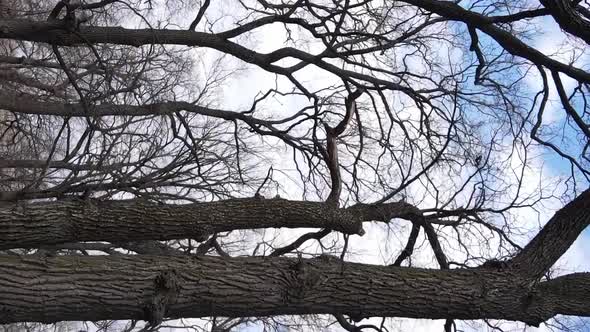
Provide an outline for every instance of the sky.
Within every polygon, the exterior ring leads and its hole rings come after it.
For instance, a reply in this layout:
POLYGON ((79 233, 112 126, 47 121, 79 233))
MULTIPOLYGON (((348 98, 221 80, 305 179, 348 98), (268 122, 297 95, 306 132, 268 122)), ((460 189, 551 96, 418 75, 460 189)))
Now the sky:
MULTIPOLYGON (((368 233, 362 238, 351 242, 351 251, 360 254, 348 258, 349 260, 375 264, 381 264, 395 255, 397 251, 386 246, 402 247, 409 231, 408 224, 395 226, 393 230, 394 236, 388 237, 383 230, 383 226, 373 224, 364 226, 368 233)), ((590 271, 590 229, 586 229, 583 233, 555 266, 556 275, 569 273, 590 271)), ((553 153, 544 153, 537 170, 527 176, 531 186, 536 186, 534 180, 541 176, 552 177, 558 177, 569 173, 569 164, 553 153), (543 171, 542 175, 539 170, 543 171)), ((536 39, 531 42, 535 47, 548 53, 554 51, 558 40, 563 37, 557 26, 551 19, 547 18, 544 22, 544 32, 536 39)), ((400 331, 441 331, 444 321, 434 320, 397 319, 394 325, 398 327, 400 331)), ((562 206, 560 202, 554 202, 541 209, 540 218, 533 211, 525 210, 520 213, 523 223, 533 225, 538 229, 562 206)), ((264 42, 256 48, 264 51, 274 49, 284 36, 277 30, 270 27, 266 30, 261 28, 260 35, 265 35, 264 42)), ((563 111, 554 91, 551 96, 548 113, 554 116, 546 121, 563 121, 563 111)), ((258 89, 249 81, 253 78, 264 85, 269 83, 263 77, 250 77, 243 83, 239 81, 235 83, 241 91, 252 91, 258 89)), ((423 245, 422 250, 418 250, 414 259, 427 264, 433 261, 432 253, 428 250, 427 245, 423 245)), ((520 323, 502 322, 501 327, 506 331, 513 330, 522 330, 526 327, 520 323)), ((539 78, 532 75, 528 79, 532 90, 539 87, 539 78)), ((475 326, 460 325, 466 331, 482 329, 481 323, 471 323, 475 326)), ((549 326, 543 325, 539 328, 527 327, 525 331, 549 331, 549 326)), ((260 326, 250 326, 241 330, 249 332, 261 331, 260 326)), ((571 80, 563 79, 567 90, 573 87, 571 80)), ((529 239, 536 234, 533 226, 533 231, 527 235, 529 239)), ((561 54, 562 59, 566 59, 568 54, 561 54)), ((233 87, 228 87, 229 91, 235 91, 233 87)), ((424 242, 422 235, 418 243, 424 242)), ((290 232, 280 231, 284 235, 290 232)), ((590 327, 582 330, 590 331, 590 327)), ((296 238, 297 234, 291 237, 296 238)))
MULTIPOLYGON (((409 229, 408 222, 396 221, 387 233, 383 225, 371 224, 365 225, 366 235, 362 238, 352 236, 350 251, 358 254, 349 256, 347 260, 375 264, 380 264, 391 259, 405 243, 409 229)), ((225 86, 218 97, 226 109, 236 110, 249 108, 253 98, 260 91, 274 87, 274 76, 257 70, 251 70, 239 75, 225 86)), ((556 265, 558 274, 577 272, 590 271, 590 229, 587 229, 556 265)), ((260 29, 247 43, 254 46, 258 52, 266 52, 281 46, 285 38, 284 31, 272 25, 260 29)), ((545 154, 538 167, 527 174, 531 186, 535 186, 534 179, 542 176, 559 176, 569 171, 568 164, 553 154, 545 154), (538 172, 543 169, 543 175, 538 172)), ((441 331, 444 321, 398 319, 392 324, 401 331, 441 331)), ((301 188, 288 178, 295 175, 289 163, 284 163, 283 158, 289 158, 289 152, 284 155, 273 156, 278 166, 284 164, 285 176, 276 178, 284 180, 285 189, 280 196, 287 198, 300 199, 301 188)), ((540 49, 550 53, 556 44, 556 40, 562 36, 557 27, 551 20, 547 19, 544 33, 531 43, 540 49)), ((540 219, 531 211, 518 212, 524 224, 539 228, 561 205, 558 201, 547 205, 541 213, 540 219)), ((417 242, 422 244, 415 253, 413 260, 416 265, 431 265, 434 261, 432 254, 422 234, 417 242)), ((298 75, 309 75, 305 78, 316 85, 324 85, 329 78, 315 75, 311 69, 298 75)), ((287 112, 298 109, 301 102, 294 98, 285 103, 275 105, 287 112)), ((220 16, 230 9, 223 6, 229 1, 220 1, 211 5, 210 13, 218 12, 220 16)), ((554 117, 548 121, 563 121, 562 112, 558 103, 550 103, 554 117)), ((280 236, 286 240, 295 238, 306 230, 281 230, 280 236)), ((239 331, 249 332, 262 331, 262 326, 251 325, 243 328, 239 331)), ((532 89, 538 88, 538 77, 531 75, 528 79, 532 89)), ((522 330, 522 324, 502 323, 505 330, 513 328, 522 330)), ((527 328, 527 331, 547 331, 547 326, 539 328, 527 328)), ((478 330, 478 326, 472 327, 461 325, 465 331, 478 330)), ((571 88, 571 81, 565 81, 566 87, 571 88)), ((275 232, 269 231, 268 236, 274 236, 275 232)), ((530 238, 535 234, 533 230, 529 235, 530 238)), ((208 53, 213 58, 215 52, 208 53)), ((173 332, 180 329, 168 329, 173 332)), ((553 94, 552 99, 557 100, 553 94)))

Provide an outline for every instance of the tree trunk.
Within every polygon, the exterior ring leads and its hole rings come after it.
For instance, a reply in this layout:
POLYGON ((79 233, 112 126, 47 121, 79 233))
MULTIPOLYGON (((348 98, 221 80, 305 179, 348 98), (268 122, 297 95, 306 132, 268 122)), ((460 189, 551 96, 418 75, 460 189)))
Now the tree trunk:
POLYGON ((80 199, 40 203, 21 203, 0 207, 0 249, 27 248, 53 244, 86 241, 124 242, 146 240, 164 240, 194 238, 203 240, 207 236, 217 232, 245 229, 270 228, 326 228, 348 234, 363 234, 362 222, 374 220, 388 222, 393 218, 409 218, 418 214, 419 210, 403 201, 376 205, 358 204, 346 209, 339 209, 321 202, 294 201, 282 199, 269 199, 247 198, 181 205, 158 204, 140 200, 110 201, 78 200, 80 199))
MULTIPOLYGON (((157 324, 163 317, 250 316, 309 314, 346 314, 356 318, 379 316, 393 317, 479 319, 483 318, 516 320, 536 325, 558 313, 569 314, 568 302, 552 303, 567 287, 554 281, 552 286, 538 292, 528 286, 526 280, 508 271, 476 269, 454 270, 436 270, 344 263, 331 255, 313 259, 247 257, 242 258, 141 256, 37 257, 22 257, 0 256, 0 323, 27 321, 52 322, 66 320, 144 319, 157 324)), ((574 278, 578 295, 572 309, 578 315, 590 315, 590 276, 574 278)))
POLYGON ((152 203, 141 200, 111 201, 74 200, 29 204, 24 203, 0 208, 0 249, 37 247, 44 244, 86 241, 97 241, 120 242, 156 239, 163 240, 186 238, 204 239, 213 233, 225 231, 274 227, 298 228, 303 227, 329 228, 350 234, 359 234, 362 230, 362 223, 349 212, 332 208, 323 203, 315 202, 290 201, 281 199, 254 199, 236 199, 206 203, 179 205, 168 205, 152 203))

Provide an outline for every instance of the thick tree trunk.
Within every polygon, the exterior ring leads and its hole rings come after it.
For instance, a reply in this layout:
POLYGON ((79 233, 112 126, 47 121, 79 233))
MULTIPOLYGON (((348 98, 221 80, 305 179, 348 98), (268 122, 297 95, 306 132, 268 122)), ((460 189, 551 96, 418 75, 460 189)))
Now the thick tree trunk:
POLYGON ((0 208, 0 249, 37 247, 44 244, 86 241, 99 241, 118 242, 148 240, 166 240, 184 238, 204 239, 213 233, 225 231, 274 227, 299 228, 328 228, 351 234, 361 233, 362 223, 350 213, 343 210, 334 209, 322 203, 316 202, 291 201, 280 199, 254 199, 235 199, 208 203, 177 205, 166 205, 137 200, 115 201, 69 200, 46 203, 16 204, 8 207, 0 208))
POLYGON ((180 205, 169 205, 152 203, 142 200, 108 201, 80 200, 69 200, 41 203, 21 203, 0 207, 0 249, 29 248, 61 243, 88 241, 124 242, 146 240, 165 240, 191 238, 202 239, 214 233, 242 229, 273 228, 326 228, 348 234, 363 234, 362 222, 374 220, 388 222, 395 217, 406 218, 419 214, 419 210, 406 203, 398 202, 375 205, 358 204, 343 210, 321 202, 292 201, 283 199, 269 199, 247 198, 204 203, 180 205))
POLYGON ((158 256, 22 257, 0 256, 0 323, 27 321, 51 322, 67 320, 143 319, 156 323, 164 317, 243 316, 258 316, 296 314, 346 314, 358 318, 374 316, 473 319, 490 318, 522 321, 536 325, 558 313, 584 315, 590 315, 589 276, 578 276, 574 278, 578 295, 570 308, 566 297, 558 297, 568 288, 557 282, 539 292, 528 288, 527 281, 510 272, 478 269, 458 270, 435 270, 342 263, 339 259, 330 256, 307 260, 292 258, 270 258, 170 257, 158 256), (561 299, 561 303, 552 303, 556 299, 561 299))

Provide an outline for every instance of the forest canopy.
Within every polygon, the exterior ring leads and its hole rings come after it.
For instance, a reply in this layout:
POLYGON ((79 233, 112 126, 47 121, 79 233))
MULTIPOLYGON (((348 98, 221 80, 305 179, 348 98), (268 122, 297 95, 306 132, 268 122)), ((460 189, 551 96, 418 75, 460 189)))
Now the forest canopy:
POLYGON ((275 330, 394 331, 413 319, 439 320, 429 326, 446 331, 541 326, 558 330, 583 328, 590 311, 590 266, 573 243, 590 237, 590 109, 587 98, 590 93, 590 2, 566 0, 515 1, 371 0, 153 0, 0 0, 0 322, 5 328, 42 330, 47 323, 84 322, 89 330, 154 331, 166 326, 198 331, 275 330), (581 268, 565 261, 565 253, 585 263, 581 268))

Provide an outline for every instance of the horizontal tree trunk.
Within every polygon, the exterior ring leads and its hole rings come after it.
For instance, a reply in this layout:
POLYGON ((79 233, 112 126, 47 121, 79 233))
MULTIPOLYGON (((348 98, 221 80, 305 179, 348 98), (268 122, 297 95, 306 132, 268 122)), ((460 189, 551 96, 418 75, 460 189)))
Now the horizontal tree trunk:
POLYGON ((406 203, 399 202, 376 205, 359 204, 347 209, 338 209, 321 202, 292 201, 283 199, 268 199, 246 198, 182 205, 170 205, 151 203, 140 199, 117 201, 69 200, 39 203, 28 203, 24 202, 0 207, 0 249, 23 248, 31 248, 47 245, 70 242, 93 241, 124 242, 146 240, 165 240, 191 238, 202 239, 214 233, 243 229, 272 228, 325 228, 348 234, 363 234, 362 221, 377 220, 387 222, 391 219, 419 213, 416 208, 406 203))
POLYGON ((142 200, 109 201, 71 200, 31 204, 18 204, 0 209, 0 249, 36 247, 42 244, 50 244, 85 241, 98 241, 119 242, 145 240, 166 240, 184 238, 193 238, 204 239, 213 233, 233 230, 277 227, 294 228, 328 228, 351 234, 360 233, 363 225, 349 213, 333 209, 324 204, 317 202, 290 201, 281 199, 254 199, 236 199, 206 203, 179 205, 167 205, 152 203, 142 200))
POLYGON ((558 313, 567 314, 571 308, 576 315, 590 315, 589 275, 573 277, 578 295, 570 308, 564 292, 568 280, 553 284, 539 292, 528 288, 525 280, 510 272, 478 269, 456 270, 434 270, 345 263, 332 256, 310 259, 246 257, 242 258, 138 256, 97 256, 81 257, 65 256, 48 258, 3 256, 0 260, 0 323, 35 321, 47 323, 65 320, 143 319, 157 324, 163 317, 246 316, 257 316, 303 314, 345 314, 355 318, 378 316, 424 318, 491 319, 517 320, 536 325, 558 313), (561 303, 552 303, 556 299, 560 299, 561 303))

